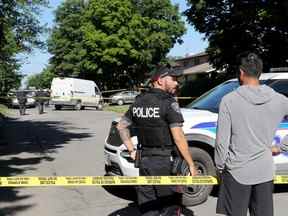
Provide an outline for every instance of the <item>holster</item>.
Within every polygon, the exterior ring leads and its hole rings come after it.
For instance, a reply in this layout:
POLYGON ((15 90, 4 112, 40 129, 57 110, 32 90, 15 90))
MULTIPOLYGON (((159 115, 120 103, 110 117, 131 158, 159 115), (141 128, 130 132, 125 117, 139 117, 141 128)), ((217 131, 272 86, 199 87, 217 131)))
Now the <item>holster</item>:
POLYGON ((139 168, 142 156, 142 149, 137 149, 136 152, 136 154, 134 166, 135 168, 139 168))
POLYGON ((174 175, 182 175, 182 171, 181 167, 182 169, 183 159, 180 157, 174 157, 171 165, 171 174, 174 175))

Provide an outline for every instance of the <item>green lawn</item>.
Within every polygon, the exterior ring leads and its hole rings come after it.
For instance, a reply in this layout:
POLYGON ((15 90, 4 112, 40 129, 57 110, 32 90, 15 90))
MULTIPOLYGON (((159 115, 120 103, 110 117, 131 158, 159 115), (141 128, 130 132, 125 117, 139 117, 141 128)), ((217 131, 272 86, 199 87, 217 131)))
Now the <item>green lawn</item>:
POLYGON ((9 112, 8 107, 4 106, 6 105, 0 104, 0 115, 5 116, 9 114, 9 112))
POLYGON ((128 110, 129 106, 130 105, 121 105, 123 106, 115 105, 107 105, 109 106, 104 106, 103 110, 106 111, 110 111, 118 113, 124 113, 128 110))

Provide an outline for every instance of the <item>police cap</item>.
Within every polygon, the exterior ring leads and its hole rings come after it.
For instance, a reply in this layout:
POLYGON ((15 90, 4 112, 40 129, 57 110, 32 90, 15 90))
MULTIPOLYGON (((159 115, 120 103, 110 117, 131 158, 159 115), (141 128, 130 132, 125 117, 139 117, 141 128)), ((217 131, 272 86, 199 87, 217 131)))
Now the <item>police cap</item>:
POLYGON ((176 67, 172 67, 172 66, 168 64, 169 65, 162 66, 158 68, 160 69, 156 70, 153 74, 152 72, 151 80, 152 82, 156 81, 160 78, 162 78, 166 76, 170 76, 177 77, 182 75, 182 70, 177 69, 176 67))

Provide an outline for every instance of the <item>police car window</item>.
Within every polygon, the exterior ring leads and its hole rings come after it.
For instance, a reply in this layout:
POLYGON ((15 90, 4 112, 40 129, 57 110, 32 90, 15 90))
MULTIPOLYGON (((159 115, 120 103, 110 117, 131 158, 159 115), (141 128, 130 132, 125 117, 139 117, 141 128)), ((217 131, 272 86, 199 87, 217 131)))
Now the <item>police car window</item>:
POLYGON ((276 91, 286 96, 287 98, 288 96, 288 80, 277 80, 273 82, 270 86, 271 87, 276 91))
POLYGON ((239 85, 238 81, 229 81, 231 82, 226 82, 217 86, 198 98, 188 105, 186 108, 198 109, 211 111, 212 112, 218 112, 220 102, 223 96, 227 94, 236 89, 239 85))
MULTIPOLYGON (((195 100, 186 107, 187 108, 194 109, 207 110, 211 112, 218 113, 221 100, 224 96, 239 87, 239 82, 235 80, 236 81, 229 81, 219 85, 209 91, 195 100)), ((265 84, 266 81, 260 81, 261 84, 265 84)))

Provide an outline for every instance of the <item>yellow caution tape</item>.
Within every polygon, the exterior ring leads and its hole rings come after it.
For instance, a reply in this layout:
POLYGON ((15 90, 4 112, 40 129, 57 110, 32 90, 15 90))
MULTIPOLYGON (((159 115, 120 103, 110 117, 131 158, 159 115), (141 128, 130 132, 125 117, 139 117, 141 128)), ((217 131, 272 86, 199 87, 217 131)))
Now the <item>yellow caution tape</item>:
POLYGON ((288 184, 288 175, 278 175, 274 177, 274 184, 288 184))
POLYGON ((20 176, 18 177, 0 177, 0 187, 14 187, 37 186, 98 186, 119 185, 117 186, 126 185, 193 185, 214 185, 218 184, 217 178, 210 176, 199 176, 195 177, 187 176, 140 176, 136 177, 118 176, 56 176, 37 177, 25 176, 20 176))
POLYGON ((187 97, 182 96, 184 97, 176 97, 174 98, 178 100, 181 99, 196 99, 198 97, 196 96, 191 97, 185 96, 187 97))
MULTIPOLYGON (((210 176, 197 176, 193 177, 189 176, 140 176, 136 177, 120 176, 56 176, 35 177, 31 176, 21 176, 17 177, 0 177, 0 187, 24 187, 55 186, 112 186, 117 185, 115 186, 133 185, 131 186, 140 185, 217 185, 218 181, 216 177, 210 176)), ((275 176, 274 180, 274 184, 288 184, 288 175, 286 176, 275 176)))
POLYGON ((101 93, 105 93, 116 92, 125 91, 128 89, 118 89, 114 90, 109 90, 101 91, 101 93))

